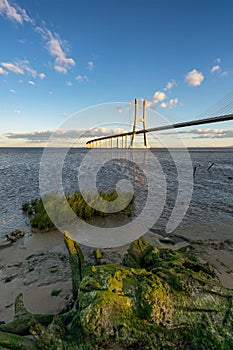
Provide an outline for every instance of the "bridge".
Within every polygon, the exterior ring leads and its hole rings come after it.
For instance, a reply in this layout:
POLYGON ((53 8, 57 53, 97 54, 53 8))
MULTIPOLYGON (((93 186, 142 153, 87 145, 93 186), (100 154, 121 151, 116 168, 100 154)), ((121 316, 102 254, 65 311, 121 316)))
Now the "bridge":
MULTIPOLYGON (((148 137, 148 133, 163 131, 165 130, 183 128, 193 126, 208 124, 227 121, 233 120, 233 114, 229 113, 213 117, 206 118, 194 120, 161 126, 147 129, 146 126, 146 100, 143 101, 143 115, 141 119, 138 115, 138 101, 139 100, 135 99, 135 113, 133 131, 117 134, 96 138, 86 142, 86 147, 89 148, 134 148, 134 142, 137 135, 142 134, 144 141, 144 148, 149 148, 148 137), (139 130, 136 130, 138 122, 143 124, 143 128, 139 130)), ((224 112, 227 109, 223 109, 224 112)))

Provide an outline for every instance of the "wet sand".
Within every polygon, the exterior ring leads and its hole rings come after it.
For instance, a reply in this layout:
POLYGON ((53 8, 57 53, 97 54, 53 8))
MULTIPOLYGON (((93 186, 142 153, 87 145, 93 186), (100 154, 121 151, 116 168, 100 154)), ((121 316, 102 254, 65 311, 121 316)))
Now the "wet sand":
MULTIPOLYGON (((0 321, 10 322, 14 315, 14 302, 15 298, 19 293, 23 293, 24 297, 24 303, 28 310, 34 313, 56 313, 61 311, 69 301, 72 295, 71 272, 68 257, 68 253, 63 240, 63 235, 57 231, 44 233, 38 232, 27 235, 10 246, 6 247, 0 249, 0 321), (59 295, 52 297, 52 291, 59 291, 59 295)), ((231 229, 220 235, 216 231, 210 235, 201 233, 199 235, 191 233, 191 227, 188 231, 178 230, 170 236, 174 243, 165 244, 160 241, 161 236, 153 232, 150 232, 144 236, 149 242, 161 248, 165 248, 178 249, 185 246, 190 246, 197 254, 202 262, 210 262, 215 268, 221 283, 227 288, 233 289, 233 243, 231 229)), ((121 261, 123 255, 127 252, 128 245, 116 248, 102 249, 104 263, 112 262, 117 263, 121 261)), ((81 246, 86 259, 93 262, 93 248, 81 246)), ((192 232, 196 232, 194 227, 192 232)))
POLYGON ((10 246, 0 249, 0 321, 10 322, 14 315, 14 301, 16 296, 23 292, 25 306, 30 311, 34 313, 56 313, 62 310, 68 301, 71 294, 72 294, 71 275, 68 258, 68 254, 63 241, 63 236, 57 232, 51 232, 47 233, 35 233, 30 236, 26 236, 10 246), (61 292, 58 296, 52 296, 51 293, 56 290, 61 292))

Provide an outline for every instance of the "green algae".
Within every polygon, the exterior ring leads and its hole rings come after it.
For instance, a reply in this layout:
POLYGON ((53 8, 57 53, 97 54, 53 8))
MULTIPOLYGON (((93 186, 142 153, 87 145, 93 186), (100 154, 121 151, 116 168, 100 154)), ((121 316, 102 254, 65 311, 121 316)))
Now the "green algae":
MULTIPOLYGON (((97 216, 104 217, 114 215, 108 212, 112 209, 114 213, 114 201, 118 196, 117 191, 110 191, 106 193, 101 192, 95 195, 91 192, 89 193, 85 193, 85 198, 89 199, 87 204, 81 192, 76 191, 72 194, 67 194, 63 197, 59 196, 56 192, 47 194, 42 198, 35 199, 28 203, 22 203, 22 210, 29 215, 31 219, 30 221, 31 227, 49 231, 55 228, 54 224, 50 218, 56 218, 56 222, 61 224, 68 221, 72 222, 73 218, 69 209, 70 207, 75 215, 76 214, 80 219, 87 220, 97 216), (98 201, 99 197, 105 200, 102 205, 102 211, 98 211, 91 204, 98 201), (44 203, 46 203, 46 207, 45 209, 44 203), (51 213, 49 216, 47 212, 51 213)), ((125 217, 129 217, 133 211, 134 196, 132 199, 130 193, 121 193, 121 197, 122 203, 129 203, 124 210, 120 211, 119 215, 123 214, 125 217), (129 198, 130 196, 130 200, 126 200, 129 198)))
POLYGON ((69 252, 72 275, 74 301, 74 306, 69 312, 53 315, 32 315, 24 308, 22 296, 16 298, 15 319, 9 324, 0 326, 0 345, 10 349, 24 349, 27 341, 27 349, 68 349, 91 350, 110 349, 116 347, 121 349, 192 350, 203 350, 212 349, 229 350, 233 348, 232 334, 233 330, 233 292, 222 287, 219 282, 211 265, 207 264, 201 264, 197 257, 189 250, 176 251, 167 249, 159 249, 152 246, 142 238, 132 243, 121 265, 115 264, 99 265, 96 258, 96 266, 91 266, 85 261, 81 250, 77 242, 73 241, 70 235, 66 231, 65 236, 65 243, 69 252), (31 335, 30 339, 24 335, 31 335))
POLYGON ((101 264, 102 254, 100 250, 98 249, 97 248, 94 252, 94 257, 96 264, 101 264))
POLYGON ((58 296, 59 296, 62 291, 62 289, 58 289, 60 290, 52 290, 51 292, 51 296, 57 297, 58 296))

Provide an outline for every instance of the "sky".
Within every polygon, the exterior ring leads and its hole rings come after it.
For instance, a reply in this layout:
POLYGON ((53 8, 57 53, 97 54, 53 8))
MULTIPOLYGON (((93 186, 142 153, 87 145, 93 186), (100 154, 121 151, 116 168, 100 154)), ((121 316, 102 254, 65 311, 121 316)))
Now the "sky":
MULTIPOLYGON (((133 99, 146 99, 147 105, 151 110, 147 119, 147 127, 159 126, 164 115, 169 123, 174 123, 191 120, 207 114, 202 113, 233 91, 233 47, 232 43, 233 25, 232 17, 233 5, 232 0, 198 0, 194 1, 180 0, 17 0, 0 0, 0 147, 41 147, 46 145, 47 138, 52 134, 57 136, 58 144, 63 140, 74 140, 91 128, 95 128, 94 137, 105 135, 110 131, 115 132, 132 129, 133 99), (61 131, 63 123, 72 129, 61 131), (75 117, 75 123, 69 124, 68 120, 75 117), (131 114, 127 105, 132 107, 131 114), (110 109, 108 103, 113 103, 110 109), (94 107, 99 105, 108 107, 94 107)), ((188 129, 181 134, 187 146, 233 146, 233 122, 225 122, 196 128, 188 129)))

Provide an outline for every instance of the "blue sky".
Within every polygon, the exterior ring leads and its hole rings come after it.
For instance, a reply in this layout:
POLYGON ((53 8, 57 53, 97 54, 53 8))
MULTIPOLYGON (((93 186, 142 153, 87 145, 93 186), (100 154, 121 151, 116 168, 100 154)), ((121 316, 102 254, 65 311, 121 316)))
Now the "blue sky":
MULTIPOLYGON (((131 102, 135 97, 146 99, 153 110, 167 116, 171 123, 197 118, 204 111, 232 90, 233 80, 233 48, 232 44, 233 24, 232 18, 233 4, 230 0, 217 1, 153 0, 69 0, 65 1, 57 0, 0 0, 0 117, 1 121, 0 146, 43 146, 45 137, 55 130, 73 114, 90 106, 111 102, 123 102, 131 102)), ((233 146, 233 123, 226 122, 196 129, 185 136, 187 145, 210 146, 233 146)), ((80 118, 80 123, 77 127, 83 131, 87 128, 99 126, 98 131, 100 135, 104 134, 102 124, 108 122, 128 122, 132 121, 122 111, 114 116, 84 113, 80 118)), ((156 121, 151 117, 148 121, 148 126, 156 126, 156 121)))

